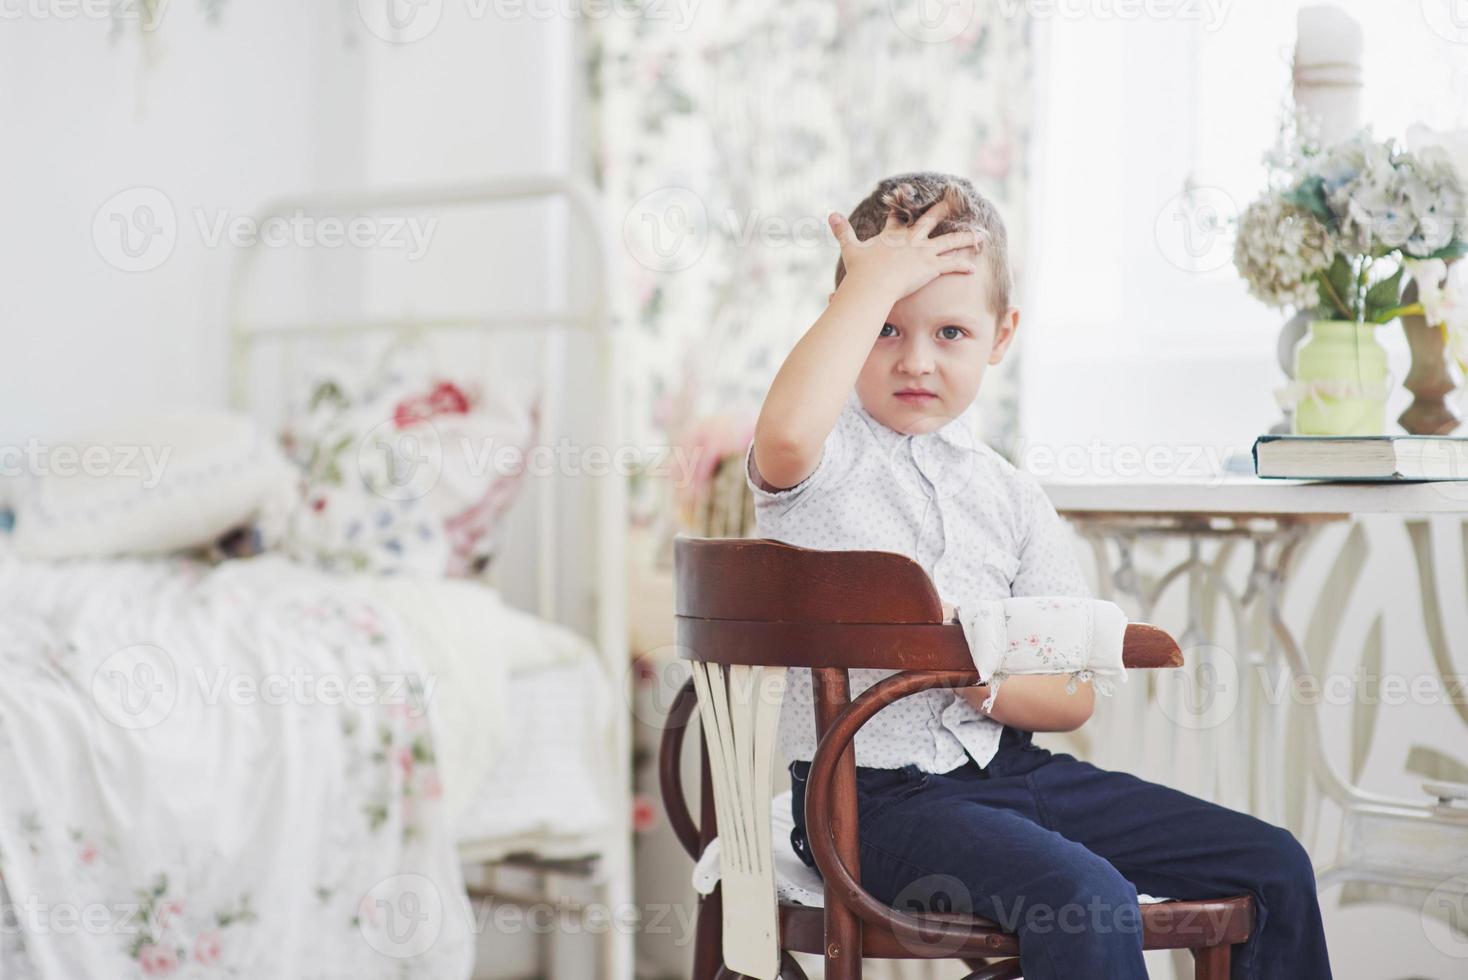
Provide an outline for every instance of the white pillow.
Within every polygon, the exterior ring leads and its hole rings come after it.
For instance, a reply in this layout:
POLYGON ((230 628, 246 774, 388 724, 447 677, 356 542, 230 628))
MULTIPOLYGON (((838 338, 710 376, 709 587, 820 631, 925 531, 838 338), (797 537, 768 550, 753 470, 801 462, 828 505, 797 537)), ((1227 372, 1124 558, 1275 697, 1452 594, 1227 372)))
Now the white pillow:
POLYGON ((14 499, 14 552, 21 557, 44 559, 156 554, 209 544, 227 532, 248 522, 266 500, 292 481, 291 471, 279 450, 247 415, 220 411, 188 411, 134 420, 37 448, 24 465, 28 472, 14 499))

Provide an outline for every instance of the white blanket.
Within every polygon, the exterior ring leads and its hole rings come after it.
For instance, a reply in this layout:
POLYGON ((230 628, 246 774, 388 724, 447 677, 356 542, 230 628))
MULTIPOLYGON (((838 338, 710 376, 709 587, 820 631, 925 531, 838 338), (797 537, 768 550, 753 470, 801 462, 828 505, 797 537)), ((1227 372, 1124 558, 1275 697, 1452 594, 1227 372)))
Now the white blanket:
POLYGON ((1127 679, 1121 653, 1128 619, 1118 605, 1109 601, 1074 597, 1015 597, 964 603, 955 609, 980 677, 990 688, 982 710, 991 710, 1004 679, 1015 674, 1071 674, 1070 691, 1078 681, 1093 681, 1100 692, 1111 694, 1113 679, 1127 679))
MULTIPOLYGON (((379 601, 388 593, 438 616, 472 615, 467 595, 442 596, 435 607, 412 585, 360 587, 272 556, 209 567, 176 560, 56 563, 0 562, 0 910, 0 978, 265 977, 278 978, 383 977, 466 978, 472 969, 472 933, 445 795, 442 720, 476 705, 494 707, 496 670, 484 668, 451 694, 434 664, 420 659, 412 633, 429 628, 379 601)), ((493 751, 492 728, 478 750, 493 751)), ((461 656, 495 659, 467 647, 461 656)))

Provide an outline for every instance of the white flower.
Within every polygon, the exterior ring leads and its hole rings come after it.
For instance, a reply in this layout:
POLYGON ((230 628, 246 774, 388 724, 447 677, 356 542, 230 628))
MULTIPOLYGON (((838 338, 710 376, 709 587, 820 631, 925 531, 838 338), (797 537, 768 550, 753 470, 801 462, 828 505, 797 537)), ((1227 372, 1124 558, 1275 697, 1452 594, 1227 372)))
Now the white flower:
POLYGON ((1308 308, 1320 303, 1316 274, 1330 266, 1335 253, 1325 226, 1311 214, 1271 194, 1252 203, 1240 217, 1234 251, 1235 266, 1247 282, 1251 295, 1273 306, 1308 308))
POLYGON ((1406 131, 1407 144, 1412 151, 1420 157, 1425 157, 1432 153, 1440 154, 1442 158, 1455 172, 1460 186, 1468 187, 1468 129, 1438 132, 1420 123, 1413 123, 1406 131))
POLYGON ((1398 151, 1391 140, 1376 142, 1366 129, 1309 161, 1308 173, 1319 178, 1327 205, 1336 219, 1343 246, 1358 254, 1374 254, 1401 249, 1411 256, 1426 257, 1468 232, 1463 185, 1446 150, 1438 146, 1425 147, 1421 155, 1398 151))
POLYGON ((1450 352, 1460 365, 1468 367, 1468 261, 1459 261, 1449 264, 1440 259, 1426 260, 1407 260, 1406 265, 1410 275, 1417 284, 1419 301, 1423 307, 1425 320, 1431 325, 1441 325, 1445 327, 1450 352))

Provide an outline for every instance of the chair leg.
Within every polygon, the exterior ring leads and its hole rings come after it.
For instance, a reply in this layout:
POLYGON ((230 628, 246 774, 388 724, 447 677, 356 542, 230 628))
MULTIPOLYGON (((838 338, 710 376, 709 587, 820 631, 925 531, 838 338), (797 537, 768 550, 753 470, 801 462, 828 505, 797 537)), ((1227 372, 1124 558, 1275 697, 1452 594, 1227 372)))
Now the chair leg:
POLYGON ((1197 948, 1192 950, 1195 961, 1194 980, 1229 980, 1231 965, 1231 946, 1225 945, 1197 948))
POLYGON ((717 886, 713 892, 700 900, 697 916, 692 980, 716 980, 722 967, 722 890, 717 886))

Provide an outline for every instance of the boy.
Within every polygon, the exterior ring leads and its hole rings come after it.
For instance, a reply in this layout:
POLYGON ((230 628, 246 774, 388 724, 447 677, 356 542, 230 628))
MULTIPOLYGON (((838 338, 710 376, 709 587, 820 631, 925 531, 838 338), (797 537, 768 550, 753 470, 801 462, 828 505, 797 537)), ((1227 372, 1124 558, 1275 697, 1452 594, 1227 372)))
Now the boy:
MULTIPOLYGON (((828 218, 842 250, 828 307, 788 355, 765 398, 746 463, 760 536, 823 550, 884 550, 906 554, 925 567, 943 599, 957 602, 1039 595, 1090 596, 1061 521, 1038 484, 974 437, 977 392, 986 366, 1000 363, 1019 326, 1019 310, 1011 305, 1006 232, 998 212, 963 178, 924 172, 888 177, 846 218, 828 218)), ((987 688, 929 690, 894 702, 873 717, 856 736, 861 881, 879 900, 920 909, 946 893, 962 910, 1018 931, 1025 978, 1145 978, 1137 891, 1185 900, 1253 893, 1258 904, 1254 936, 1233 955, 1233 977, 1326 980, 1331 976, 1310 860, 1290 833, 1248 815, 1032 745, 1032 731, 1073 731, 1090 717, 1095 699, 1090 683, 1067 693, 1068 675, 1010 677, 986 714, 987 688)), ((805 838, 804 787, 816 743, 809 670, 791 669, 777 736, 792 773, 795 848, 812 867, 805 838)), ((850 670, 852 696, 892 671, 850 670)))

